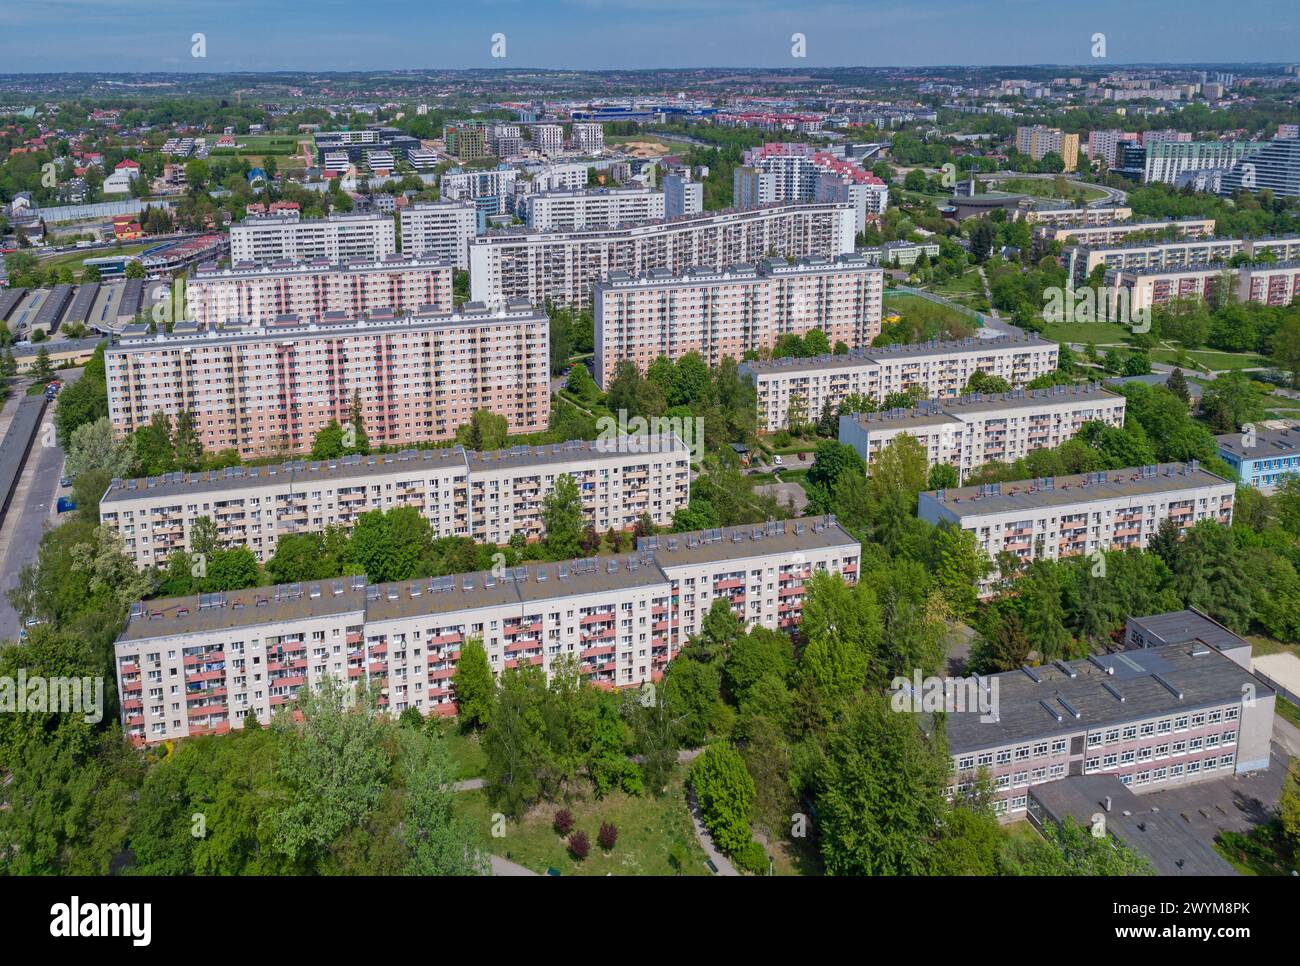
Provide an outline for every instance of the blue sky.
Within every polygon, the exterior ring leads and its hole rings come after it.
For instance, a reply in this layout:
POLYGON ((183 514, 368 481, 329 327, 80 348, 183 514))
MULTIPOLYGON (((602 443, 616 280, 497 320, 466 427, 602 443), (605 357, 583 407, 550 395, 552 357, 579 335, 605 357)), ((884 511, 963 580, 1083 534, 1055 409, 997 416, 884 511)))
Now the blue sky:
POLYGON ((1091 63, 1091 35, 1106 33, 1108 62, 1278 62, 1300 58, 1300 2, 1289 0, 1091 0, 1082 4, 1051 0, 861 0, 857 2, 764 0, 409 0, 369 3, 341 0, 0 0, 0 72, 91 70, 249 70, 510 67, 577 68, 751 66, 780 67, 848 65, 1091 63), (792 59, 790 36, 797 31, 807 36, 807 59, 792 59), (506 59, 490 57, 491 35, 506 34, 506 59), (206 34, 207 58, 191 57, 191 35, 206 34))

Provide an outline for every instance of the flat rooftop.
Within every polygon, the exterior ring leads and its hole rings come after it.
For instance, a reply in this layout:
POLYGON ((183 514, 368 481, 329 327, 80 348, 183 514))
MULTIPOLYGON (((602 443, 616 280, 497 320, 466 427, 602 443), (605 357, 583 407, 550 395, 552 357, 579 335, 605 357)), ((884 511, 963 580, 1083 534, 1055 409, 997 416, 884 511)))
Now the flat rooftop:
POLYGON ((118 641, 125 642, 286 622, 354 612, 368 621, 415 617, 633 588, 662 586, 667 591, 671 581, 665 568, 776 554, 781 555, 827 547, 857 548, 859 544, 830 515, 640 539, 635 553, 560 562, 530 563, 498 573, 485 571, 372 585, 360 576, 134 603, 130 618, 118 641))
POLYGON ((1162 614, 1129 619, 1128 626, 1142 630, 1148 640, 1156 644, 1175 644, 1197 641, 1212 645, 1222 650, 1233 650, 1237 648, 1250 646, 1247 641, 1201 612, 1189 608, 1162 614))
MULTIPOLYGON (((562 443, 534 446, 523 445, 495 451, 468 451, 458 444, 449 447, 405 450, 397 453, 367 456, 353 455, 331 460, 301 460, 266 466, 237 467, 193 473, 174 472, 157 477, 112 480, 101 504, 154 499, 245 489, 249 487, 282 485, 308 487, 327 482, 361 481, 393 474, 467 468, 470 472, 545 465, 637 454, 617 442, 573 440, 562 443)), ((647 448, 646 456, 671 453, 689 457, 690 450, 677 437, 667 437, 647 448)))
POLYGON ((912 409, 899 409, 870 413, 854 414, 854 419, 866 429, 895 429, 900 427, 936 425, 943 423, 961 423, 961 416, 1003 411, 1034 410, 1061 404, 1105 403, 1125 400, 1123 396, 1108 390, 1096 383, 1080 384, 1032 390, 1014 390, 1002 393, 977 393, 950 399, 927 401, 912 409))
POLYGON ((1006 672, 979 679, 998 682, 995 720, 982 721, 978 709, 947 714, 947 733, 950 753, 955 755, 1118 725, 1166 714, 1172 714, 1241 701, 1243 684, 1252 685, 1258 698, 1274 694, 1272 689, 1219 650, 1195 640, 1006 672))
POLYGON ((757 374, 768 374, 779 372, 821 371, 836 369, 848 369, 902 359, 945 357, 957 354, 984 355, 994 351, 1009 349, 1057 348, 1058 344, 1029 333, 1019 336, 998 336, 991 338, 969 337, 964 339, 900 344, 851 350, 847 353, 800 358, 796 357, 745 362, 744 367, 757 374))
POLYGON ((1241 460, 1254 460, 1293 455, 1300 451, 1300 429, 1289 428, 1275 429, 1264 427, 1257 427, 1254 431, 1254 445, 1244 446, 1244 433, 1223 434, 1215 437, 1221 452, 1226 452, 1241 460))
POLYGON ((1021 511, 1111 499, 1126 499, 1197 487, 1235 484, 1193 463, 1170 463, 1058 477, 969 486, 926 492, 922 495, 938 502, 958 517, 1021 511))

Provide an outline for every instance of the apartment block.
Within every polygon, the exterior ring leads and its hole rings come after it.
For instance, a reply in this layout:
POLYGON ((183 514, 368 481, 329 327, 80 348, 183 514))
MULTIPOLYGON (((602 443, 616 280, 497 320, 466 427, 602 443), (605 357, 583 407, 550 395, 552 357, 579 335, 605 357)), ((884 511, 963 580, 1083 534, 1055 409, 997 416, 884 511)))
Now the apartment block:
POLYGON ((1142 222, 1122 221, 1092 225, 1060 223, 1036 223, 1032 230, 1035 252, 1044 252, 1053 242, 1070 243, 1084 247, 1118 245, 1132 240, 1132 236, 1148 234, 1170 235, 1181 238, 1200 239, 1214 237, 1216 224, 1213 218, 1187 218, 1142 222))
POLYGON ((821 329, 832 345, 842 342, 853 348, 867 346, 880 331, 883 271, 856 254, 829 259, 813 257, 793 263, 771 258, 756 265, 734 265, 720 271, 698 268, 675 277, 662 268, 637 277, 616 271, 595 287, 595 376, 598 384, 606 387, 621 359, 633 360, 643 371, 660 355, 675 360, 690 352, 697 352, 712 366, 726 357, 741 360, 747 351, 771 350, 781 336, 821 329))
POLYGON ((604 136, 603 125, 597 122, 574 122, 572 126, 572 141, 575 149, 581 153, 598 154, 604 150, 604 136))
POLYGON ((231 262, 263 263, 325 259, 334 262, 356 257, 377 260, 396 253, 396 234, 393 219, 380 213, 331 214, 325 219, 300 219, 295 213, 249 218, 230 227, 231 262))
POLYGON ((474 201, 481 211, 493 215, 505 214, 512 209, 518 171, 509 165, 501 164, 495 169, 467 172, 457 168, 444 173, 440 179, 440 196, 443 201, 474 201))
POLYGON ((391 255, 379 261, 350 260, 340 264, 323 260, 266 264, 236 263, 232 268, 200 267, 185 286, 187 317, 205 328, 216 329, 232 320, 256 323, 271 322, 290 314, 305 322, 319 322, 337 313, 353 319, 384 308, 398 313, 449 314, 452 310, 452 265, 437 258, 391 255))
POLYGON ((124 730, 136 745, 227 731, 251 715, 262 723, 326 676, 379 689, 379 704, 395 714, 412 707, 427 715, 455 714, 453 678, 464 641, 480 637, 495 673, 527 663, 551 673, 563 662, 576 664, 584 678, 603 688, 636 686, 660 678, 669 662, 701 627, 714 600, 724 599, 746 624, 790 631, 798 627, 808 580, 820 570, 856 579, 861 545, 830 516, 640 539, 635 553, 383 584, 357 577, 136 603, 114 649, 124 730))
POLYGON ((529 127, 529 133, 534 149, 548 156, 557 156, 563 153, 564 144, 563 127, 557 124, 534 124, 529 127))
POLYGON ((468 537, 480 543, 507 544, 516 533, 531 541, 543 537, 542 505, 560 475, 569 475, 578 486, 588 523, 599 532, 630 529, 644 513, 658 526, 669 526, 675 511, 689 502, 691 450, 675 435, 626 437, 608 441, 576 441, 536 447, 520 446, 493 452, 467 451, 460 446, 259 467, 240 467, 194 474, 173 473, 159 478, 114 480, 101 501, 100 522, 120 533, 125 550, 141 569, 164 565, 173 552, 191 550, 193 525, 202 516, 212 521, 222 545, 247 547, 263 564, 272 556, 281 537, 336 526, 350 532, 359 516, 368 511, 413 506, 430 522, 434 537, 468 537))
POLYGON ((1233 468, 1241 482, 1271 494, 1287 475, 1300 475, 1300 431, 1294 427, 1255 426, 1248 432, 1225 434, 1216 437, 1219 447, 1219 455, 1233 468))
POLYGON ((1105 275, 1106 297, 1110 304, 1111 317, 1120 318, 1122 299, 1127 299, 1129 311, 1167 305, 1177 299, 1195 299, 1210 300, 1215 297, 1217 288, 1226 281, 1230 294, 1234 271, 1221 264, 1178 269, 1134 269, 1128 270, 1108 269, 1105 275))
POLYGON ((1076 170, 1080 143, 1078 133, 1066 133, 1057 128, 1050 128, 1040 125, 1036 125, 1029 127, 1017 127, 1016 132, 1016 147, 1018 151, 1036 161, 1051 153, 1057 154, 1064 162, 1064 171, 1071 172, 1076 170))
POLYGON ((477 160, 491 156, 488 149, 486 129, 481 125, 476 123, 463 123, 444 127, 444 141, 447 153, 464 162, 477 160))
POLYGON ((473 202, 452 201, 418 202, 402 208, 399 214, 403 252, 449 260, 457 270, 468 270, 468 244, 477 232, 477 208, 473 202))
POLYGON ((971 376, 978 371, 1003 378, 1016 388, 1056 368, 1060 346, 1030 333, 1016 335, 877 347, 835 355, 806 358, 786 358, 742 363, 740 371, 756 384, 760 430, 775 432, 788 428, 792 403, 807 418, 816 418, 827 402, 836 409, 851 395, 860 395, 880 404, 889 394, 922 387, 927 398, 954 398, 961 395, 971 376))
POLYGON ((1130 220, 1132 216, 1132 209, 1126 206, 1106 206, 1102 207, 1032 209, 1024 213, 1024 220, 1032 225, 1102 226, 1130 220))
POLYGON ((1266 251, 1277 261, 1300 260, 1300 236, 1280 236, 1270 238, 1244 239, 1215 237, 1109 245, 1071 246, 1063 253, 1067 269, 1076 280, 1086 279, 1098 266, 1121 270, 1176 269, 1227 264, 1236 254, 1244 254, 1249 261, 1254 261, 1266 251))
POLYGON ((697 215, 703 213, 703 186, 701 182, 693 181, 681 174, 671 174, 665 176, 662 181, 664 197, 664 216, 668 218, 697 215))
POLYGON ((848 204, 789 204, 754 210, 732 211, 628 227, 597 229, 580 232, 540 232, 508 230, 480 235, 470 245, 471 291, 473 299, 494 305, 516 297, 537 305, 548 301, 588 306, 595 283, 617 271, 639 274, 660 267, 678 276, 695 267, 718 268, 771 256, 794 258, 816 255, 828 257, 852 253, 854 244, 853 211, 848 204))
POLYGON ((1270 263, 1266 262, 1242 266, 1237 271, 1237 300, 1244 302, 1256 302, 1274 306, 1290 306, 1300 297, 1300 259, 1270 263))
POLYGON ((648 188, 631 187, 627 188, 540 192, 527 196, 524 220, 530 230, 576 232, 594 228, 614 228, 624 225, 664 219, 665 213, 665 198, 663 193, 648 188))
POLYGON ((1144 182, 1161 182, 1172 185, 1176 184, 1180 175, 1193 171, 1219 168, 1228 169, 1236 162, 1252 154, 1261 147, 1260 143, 1241 140, 1223 141, 1162 141, 1147 143, 1144 176, 1144 182))
POLYGON ((1202 520, 1211 520, 1226 526, 1231 523, 1235 484, 1202 468, 1194 461, 995 484, 922 492, 918 499, 918 517, 932 523, 951 522, 974 534, 991 562, 1002 552, 1014 554, 1024 563, 1037 559, 1054 559, 1112 549, 1145 548, 1163 520, 1172 518, 1181 533, 1202 520))
POLYGON ((204 450, 237 449, 243 458, 302 452, 310 447, 315 434, 332 420, 346 422, 354 395, 360 398, 366 433, 372 444, 383 445, 447 439, 479 409, 489 409, 505 417, 514 434, 545 430, 549 417, 549 324, 545 313, 519 303, 493 310, 470 303, 453 315, 403 316, 377 311, 368 318, 304 323, 295 318, 206 331, 189 322, 150 336, 145 325, 128 326, 106 352, 109 418, 118 437, 147 424, 158 411, 173 419, 183 410, 193 415, 204 450))
POLYGON ((855 233, 862 233, 870 217, 882 214, 888 203, 888 187, 885 182, 853 162, 801 142, 767 143, 746 152, 743 166, 738 166, 733 175, 733 205, 742 209, 780 202, 801 201, 852 204, 855 214, 855 233))
MULTIPOLYGON (((1014 670, 972 679, 993 713, 967 708, 947 715, 947 735, 952 761, 949 795, 968 793, 983 774, 993 781, 995 812, 1006 821, 1022 818, 1027 809, 1040 822, 1042 803, 1068 791, 1068 785, 1106 776, 1114 779, 1115 801, 1131 790, 1135 795, 1268 768, 1276 693, 1234 658, 1246 642, 1197 612, 1188 612, 1129 619, 1128 633, 1142 638, 1147 627, 1170 623, 1189 628, 1170 642, 1134 646, 1120 652, 1014 670)), ((1106 812, 1108 802, 1101 796, 1090 811, 1106 812)))
POLYGON ((1112 427, 1123 427, 1126 398, 1095 384, 1078 384, 1034 390, 1015 390, 1006 393, 966 395, 952 400, 927 402, 913 409, 840 415, 838 441, 855 448, 869 469, 879 451, 904 433, 917 440, 928 455, 930 467, 946 463, 956 469, 960 483, 972 471, 989 462, 1012 463, 1036 449, 1056 447, 1079 434, 1087 422, 1099 422, 1112 427))
POLYGON ((1108 168, 1117 167, 1120 156, 1121 145, 1125 143, 1138 144, 1139 140, 1139 134, 1113 129, 1107 130, 1094 130, 1089 132, 1087 154, 1092 161, 1103 160, 1108 168))

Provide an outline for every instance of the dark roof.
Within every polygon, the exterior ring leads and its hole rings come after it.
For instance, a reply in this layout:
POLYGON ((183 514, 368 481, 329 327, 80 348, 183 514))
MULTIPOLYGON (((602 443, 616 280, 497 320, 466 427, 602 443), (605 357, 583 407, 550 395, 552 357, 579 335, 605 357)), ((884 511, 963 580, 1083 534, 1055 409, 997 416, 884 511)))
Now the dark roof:
POLYGON ((1121 783, 1115 774, 1078 776, 1033 786, 1028 793, 1040 803, 1050 819, 1059 823, 1068 815, 1086 827, 1091 825, 1092 815, 1102 813, 1107 831, 1130 848, 1148 859, 1160 875, 1236 875, 1232 866, 1215 852, 1212 843, 1172 813, 1144 804, 1142 798, 1121 783), (1104 806, 1108 797, 1110 801, 1110 811, 1104 806))

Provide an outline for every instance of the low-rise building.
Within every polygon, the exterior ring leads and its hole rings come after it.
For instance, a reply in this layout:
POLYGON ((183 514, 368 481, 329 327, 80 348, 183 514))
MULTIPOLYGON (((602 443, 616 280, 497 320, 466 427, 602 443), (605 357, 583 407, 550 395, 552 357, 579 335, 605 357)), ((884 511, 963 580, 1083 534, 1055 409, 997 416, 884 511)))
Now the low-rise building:
POLYGON ((1235 470, 1240 481, 1270 494, 1286 476, 1300 474, 1300 430, 1291 427, 1277 428, 1262 426, 1252 426, 1242 432, 1217 436, 1220 457, 1235 470))

